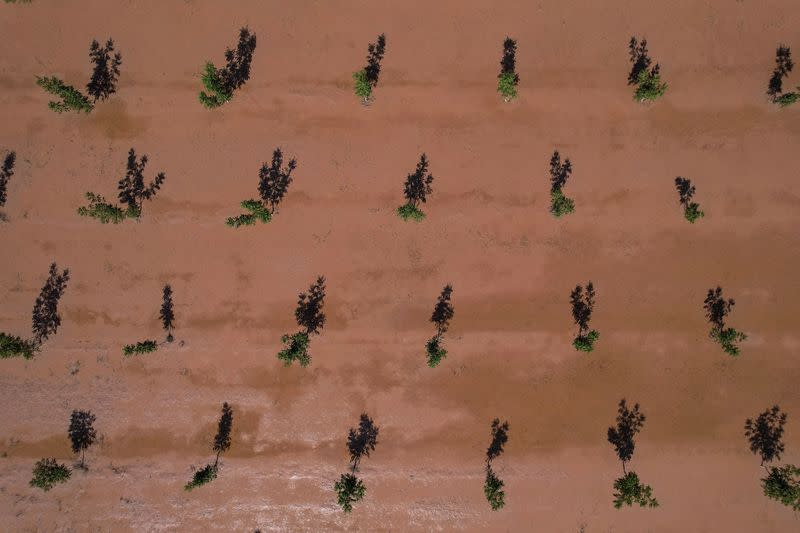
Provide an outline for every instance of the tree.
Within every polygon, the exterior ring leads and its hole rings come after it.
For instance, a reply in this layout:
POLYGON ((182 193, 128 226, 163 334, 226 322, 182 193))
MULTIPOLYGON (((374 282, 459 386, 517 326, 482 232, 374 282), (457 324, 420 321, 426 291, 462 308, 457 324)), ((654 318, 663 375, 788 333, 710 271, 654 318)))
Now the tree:
POLYGON ((4 158, 2 167, 0 169, 0 208, 4 207, 7 200, 7 183, 14 174, 14 167, 16 159, 16 153, 12 150, 4 158))
POLYGON ((140 341, 134 344, 128 344, 123 347, 123 355, 126 356, 138 355, 142 354, 155 352, 159 346, 155 340, 146 340, 144 341, 140 341))
MULTIPOLYGON (((800 100, 800 92, 791 92, 783 93, 783 80, 792 70, 794 66, 791 57, 790 48, 781 44, 777 49, 775 61, 776 65, 768 84, 767 94, 773 102, 784 108, 800 100)), ((800 86, 797 90, 800 91, 800 86)))
POLYGON ((624 505, 632 506, 635 502, 641 507, 649 507, 654 508, 659 506, 658 502, 652 495, 652 487, 642 484, 638 476, 635 472, 630 472, 614 481, 614 507, 619 509, 624 505))
POLYGON ((218 467, 213 464, 207 464, 205 467, 194 472, 192 480, 184 486, 185 491, 190 491, 198 487, 208 483, 216 479, 218 471, 218 467))
POLYGON ((721 345, 724 351, 732 356, 738 356, 740 352, 740 348, 735 343, 747 340, 747 335, 733 328, 725 328, 725 319, 735 305, 735 301, 732 299, 725 300, 722 295, 722 288, 717 285, 716 289, 709 289, 707 296, 704 302, 704 309, 706 312, 706 316, 712 327, 709 333, 710 337, 721 345))
POLYGON ((404 195, 406 199, 406 204, 400 206, 397 210, 398 215, 405 220, 412 219, 416 221, 420 221, 426 216, 418 207, 420 202, 426 203, 427 195, 432 193, 431 184, 435 178, 428 172, 429 162, 424 152, 421 156, 414 173, 408 175, 404 185, 404 195))
POLYGON ((114 45, 113 40, 109 38, 103 47, 94 39, 90 46, 90 56, 91 62, 95 65, 91 79, 87 85, 87 91, 89 95, 93 97, 95 103, 99 100, 104 100, 116 92, 116 86, 119 74, 119 67, 121 64, 121 53, 112 54, 114 51, 114 45))
POLYGON ((363 499, 366 492, 366 488, 362 481, 353 474, 342 474, 339 481, 335 482, 334 489, 337 494, 337 502, 345 513, 350 513, 352 510, 352 504, 363 499))
POLYGON ((774 405, 771 409, 762 412, 755 420, 748 418, 745 423, 745 436, 749 439, 751 453, 761 455, 761 465, 771 462, 775 459, 779 459, 785 448, 782 439, 787 418, 786 413, 782 413, 778 405, 774 405))
POLYGON ((158 173, 153 181, 145 187, 143 173, 148 161, 147 155, 143 155, 138 162, 135 151, 132 147, 128 153, 127 168, 126 175, 120 180, 118 186, 119 192, 118 196, 120 203, 127 206, 128 217, 138 218, 141 214, 143 200, 148 200, 155 196, 166 178, 164 172, 158 173))
POLYGON ((56 333, 61 323, 61 319, 58 310, 58 304, 66 289, 70 271, 66 269, 59 273, 56 263, 51 263, 49 271, 49 275, 34 304, 32 315, 33 342, 36 347, 40 346, 52 334, 56 333))
POLYGON ((609 427, 607 433, 608 440, 614 447, 619 459, 622 463, 624 474, 626 471, 625 464, 632 459, 635 447, 634 437, 641 429, 646 418, 644 414, 639 412, 639 403, 634 404, 632 411, 628 409, 625 398, 622 398, 619 403, 616 427, 609 427))
POLYGON ((370 102, 373 90, 378 84, 381 67, 381 62, 384 56, 386 44, 385 34, 381 33, 378 37, 376 43, 369 43, 368 47, 367 64, 365 68, 353 74, 355 94, 363 99, 365 105, 370 102))
POLYGON ((491 426, 492 440, 490 445, 487 450, 487 463, 492 461, 503 453, 504 447, 508 440, 509 423, 506 421, 501 424, 499 418, 495 418, 492 422, 491 426))
POLYGON ((81 457, 79 465, 81 468, 85 468, 85 450, 95 442, 97 434, 93 426, 96 419, 95 415, 88 411, 73 410, 71 417, 68 432, 70 438, 73 453, 81 453, 81 457))
POLYGON ((174 322, 175 318, 174 314, 172 296, 172 290, 170 285, 166 284, 163 289, 162 306, 159 315, 163 328, 167 333, 166 341, 170 344, 173 340, 172 330, 174 327, 174 322))
POLYGON ((495 474, 490 464, 486 464, 486 477, 484 487, 485 496, 493 511, 497 511, 503 507, 505 503, 505 493, 502 489, 505 483, 495 474))
POLYGON ((218 107, 231 100, 234 92, 243 86, 249 79, 252 59, 256 46, 256 35, 250 32, 247 27, 242 27, 239 33, 239 41, 235 51, 228 48, 225 52, 226 66, 218 70, 210 60, 205 64, 202 82, 206 90, 199 93, 199 99, 202 105, 210 109, 218 107))
POLYGON ((228 450, 231 445, 231 434, 233 418, 233 411, 227 402, 223 402, 222 411, 218 424, 218 430, 213 442, 213 450, 216 454, 215 461, 194 472, 192 480, 185 485, 184 489, 189 491, 212 481, 217 478, 219 466, 218 462, 220 454, 228 450))
POLYGON ((486 452, 486 478, 484 486, 484 493, 493 510, 498 510, 504 506, 505 500, 504 501, 505 493, 501 490, 504 485, 503 481, 498 477, 492 468, 492 462, 502 454, 504 450, 504 446, 508 440, 508 435, 509 425, 507 421, 501 423, 499 418, 495 418, 492 422, 491 427, 492 440, 486 452))
POLYGON ((26 340, 18 336, 15 336, 0 332, 0 359, 22 356, 26 359, 34 358, 36 347, 32 341, 26 340))
POLYGON ((629 42, 629 54, 632 67, 628 77, 628 85, 635 85, 634 98, 638 101, 655 100, 664 94, 667 88, 667 84, 661 82, 660 73, 660 67, 657 62, 651 69, 650 66, 652 61, 648 54, 647 47, 647 42, 644 38, 640 44, 634 35, 629 42))
POLYGON ((800 468, 792 464, 788 464, 781 467, 770 467, 768 470, 768 475, 762 479, 762 487, 766 496, 779 502, 791 508, 795 511, 800 511, 800 468))
POLYGON ((675 183, 679 196, 679 203, 684 209, 684 216, 690 223, 694 223, 698 218, 702 218, 704 214, 699 208, 699 204, 692 202, 693 195, 695 194, 695 188, 689 179, 681 177, 675 177, 675 183))
POLYGON ((551 195, 551 203, 550 212, 557 218, 574 211, 574 201, 564 195, 562 190, 566 183, 572 172, 572 166, 571 162, 567 157, 562 164, 559 152, 555 150, 550 161, 551 195))
POLYGON ((36 83, 48 93, 58 97, 61 101, 49 101, 48 108, 58 113, 62 113, 66 111, 71 111, 88 113, 93 109, 93 105, 89 99, 72 86, 66 84, 61 80, 55 77, 42 77, 36 76, 36 83))
POLYGON ((443 335, 449 328, 449 324, 454 315, 454 309, 450 301, 453 289, 452 284, 447 284, 442 290, 441 294, 438 298, 430 319, 436 326, 437 330, 436 335, 429 340, 426 346, 426 350, 428 355, 428 365, 435 368, 448 352, 441 345, 443 335))
POLYGON ((377 441, 379 427, 375 426, 373 420, 365 413, 361 414, 358 429, 350 428, 347 443, 353 474, 357 471, 358 466, 363 456, 369 457, 371 451, 374 451, 377 441))
POLYGON ((517 46, 516 41, 506 36, 503 46, 503 55, 500 63, 501 69, 498 75, 498 90, 506 103, 517 96, 517 86, 519 82, 519 77, 515 69, 515 58, 517 46))
POLYGON ((54 458, 43 458, 36 463, 33 469, 33 476, 29 483, 31 487, 36 487, 41 489, 46 492, 53 488, 56 484, 65 482, 71 477, 71 470, 63 464, 59 464, 54 458))
POLYGON ((277 207, 284 197, 292 180, 291 172, 298 166, 295 158, 290 159, 287 165, 283 166, 283 154, 279 147, 274 150, 271 164, 264 162, 259 172, 259 192, 261 200, 245 200, 240 205, 250 212, 236 217, 230 217, 226 220, 226 224, 232 227, 238 227, 244 225, 253 225, 258 220, 265 223, 270 221, 277 207))
POLYGON ((324 276, 319 276, 316 281, 309 288, 308 293, 300 293, 298 297, 298 303, 295 313, 296 323, 305 329, 292 335, 286 334, 281 337, 282 342, 289 345, 278 354, 278 359, 284 361, 285 366, 291 365, 296 359, 303 368, 310 364, 311 357, 307 350, 310 335, 319 333, 326 321, 326 317, 322 310, 324 306, 325 290, 325 280, 324 276))
POLYGON ((576 285, 575 289, 571 292, 570 300, 572 307, 572 313, 575 324, 579 327, 578 333, 573 342, 574 349, 591 353, 593 349, 594 343, 599 337, 599 333, 595 330, 589 330, 589 324, 593 312, 595 301, 595 294, 593 284, 589 280, 584 293, 584 288, 580 285, 576 285))

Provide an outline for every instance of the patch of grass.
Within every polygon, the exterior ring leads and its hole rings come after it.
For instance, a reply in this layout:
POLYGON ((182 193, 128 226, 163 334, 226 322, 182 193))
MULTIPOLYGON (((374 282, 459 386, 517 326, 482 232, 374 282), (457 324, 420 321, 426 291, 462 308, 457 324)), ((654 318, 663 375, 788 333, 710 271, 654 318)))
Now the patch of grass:
POLYGON ((87 192, 85 196, 90 202, 88 206, 79 207, 77 211, 78 215, 97 219, 104 224, 111 222, 117 224, 123 221, 126 217, 131 216, 135 217, 136 213, 130 210, 124 210, 118 206, 106 202, 104 197, 91 192, 87 192))
POLYGON ((366 69, 361 70, 353 73, 354 89, 355 95, 363 99, 366 104, 370 100, 372 93, 372 85, 369 80, 366 69))
POLYGON ((694 223, 698 219, 704 217, 704 212, 699 209, 699 204, 694 202, 690 202, 684 209, 684 216, 690 223, 694 223))
POLYGON ((281 342, 289 345, 278 353, 277 358, 283 361, 285 366, 290 366, 294 361, 298 361, 301 367, 307 367, 311 361, 311 355, 308 353, 309 337, 307 333, 302 331, 291 335, 286 334, 281 337, 281 342))
POLYGON ((68 111, 83 112, 88 113, 94 108, 89 98, 73 87, 66 84, 61 80, 55 77, 36 77, 36 83, 47 92, 62 99, 60 102, 52 101, 48 103, 48 107, 59 114, 68 111))
POLYGON ((217 477, 218 470, 216 465, 212 464, 207 464, 205 467, 195 472, 191 481, 184 486, 184 490, 188 491, 211 482, 217 477))
POLYGON ((557 219, 564 215, 574 212, 574 201, 564 195, 561 189, 551 189, 551 204, 550 211, 557 219))
POLYGON ((41 459, 35 465, 33 469, 33 476, 29 483, 30 486, 39 488, 46 492, 53 488, 56 484, 65 482, 71 477, 71 470, 63 464, 57 463, 55 459, 41 459))
MULTIPOLYGON (((774 98, 773 101, 781 107, 787 107, 797 102, 800 98, 800 92, 788 92, 774 98)), ((800 86, 797 90, 800 91, 800 86)))
POLYGON ((735 343, 743 341, 747 339, 747 335, 732 328, 721 329, 714 327, 710 333, 710 337, 721 345, 724 351, 728 354, 735 357, 740 354, 740 348, 735 343))
POLYGON ((643 69, 638 73, 636 81, 636 89, 633 97, 638 101, 642 102, 647 100, 652 101, 656 100, 664 94, 667 88, 667 84, 661 82, 660 73, 643 69))
POLYGON ((270 222, 272 215, 269 209, 257 200, 250 199, 241 202, 241 207, 251 212, 233 217, 228 217, 225 223, 229 226, 235 228, 245 225, 253 225, 258 221, 265 223, 270 222))
POLYGON ((579 351, 589 352, 593 351, 593 346, 595 342, 599 337, 599 333, 595 330, 591 330, 585 335, 580 335, 575 338, 573 342, 574 348, 579 351))
POLYGON ((396 213, 404 220, 413 220, 419 222, 423 220, 426 215, 419 209, 412 204, 408 203, 397 208, 396 213))
POLYGON ((224 87, 222 79, 218 70, 212 62, 207 62, 204 67, 204 71, 201 78, 202 83, 208 93, 202 90, 199 94, 199 100, 204 107, 211 109, 219 107, 232 99, 232 92, 226 91, 224 87))
POLYGON ((141 341, 134 344, 125 345, 123 348, 123 352, 124 356, 129 356, 142 354, 149 353, 156 351, 158 346, 156 341, 152 340, 144 340, 146 341, 141 341))
POLYGON ((505 72, 498 77, 498 91, 507 103, 509 101, 517 96, 517 89, 518 79, 516 74, 512 72, 505 72))
POLYGON ((31 341, 22 339, 21 337, 10 335, 0 332, 0 359, 16 357, 22 357, 26 359, 30 359, 34 357, 36 348, 35 344, 31 341))
POLYGON ((432 368, 437 366, 446 356, 448 352, 440 345, 440 336, 435 336, 429 340, 426 345, 426 350, 428 358, 428 366, 432 368))

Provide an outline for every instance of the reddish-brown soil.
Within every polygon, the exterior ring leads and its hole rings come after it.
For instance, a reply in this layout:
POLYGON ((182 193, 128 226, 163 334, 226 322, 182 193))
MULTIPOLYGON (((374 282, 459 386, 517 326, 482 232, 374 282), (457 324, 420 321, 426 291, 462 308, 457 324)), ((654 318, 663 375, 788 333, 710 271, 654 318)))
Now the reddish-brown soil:
POLYGON ((17 150, 18 163, 0 231, 0 330, 23 335, 30 330, 30 310, 52 260, 71 271, 72 279, 61 303, 63 325, 35 359, 0 361, 0 529, 7 531, 418 531, 446 530, 595 532, 788 532, 800 527, 796 513, 762 496, 759 460, 748 451, 743 421, 777 402, 788 414, 785 461, 800 463, 800 364, 798 109, 778 110, 764 96, 778 42, 800 48, 800 6, 792 0, 481 2, 166 1, 36 0, 31 5, 0 4, 0 148, 17 150), (82 88, 90 74, 88 43, 111 36, 124 56, 118 93, 87 116, 53 114, 33 77, 54 74, 82 88), (75 214, 88 190, 113 198, 130 147, 150 157, 146 177, 165 170, 167 182, 139 221, 105 226, 75 214), (605 436, 621 397, 640 403, 647 419, 631 465, 656 492, 659 509, 612 508, 612 483, 622 470, 605 436), (197 102, 200 66, 209 58, 218 64, 244 24, 259 36, 250 80, 224 108, 209 112, 197 102), (222 223, 256 192, 258 169, 277 145, 300 162, 289 195, 271 224, 233 230, 222 223), (327 326, 312 344, 313 366, 284 368, 276 358, 282 334, 293 330, 295 299, 320 273, 328 278, 327 326), (73 463, 66 432, 72 409, 93 410, 102 441, 87 452, 89 470, 47 493, 28 487, 32 465, 43 455, 73 463), (331 484, 347 467, 345 435, 364 410, 381 426, 378 448, 361 466, 368 493, 349 516, 337 507, 331 484), (644 35, 670 89, 655 105, 638 105, 626 83, 628 38, 644 35), (709 340, 702 305, 707 289, 720 284, 737 303, 728 323, 750 334, 736 360, 709 340), (405 223, 395 216, 405 177, 425 150, 436 180, 424 223, 405 223), (214 483, 188 494, 182 488, 195 468, 211 459, 210 443, 223 400, 235 409, 233 444, 214 483), (510 421, 510 441, 495 468, 506 483, 507 507, 492 513, 483 495, 483 461, 494 416, 510 421), (594 326, 602 335, 593 354, 575 352, 568 292, 591 279, 597 288, 594 326), (446 339, 449 355, 437 369, 425 366, 424 343, 434 330, 428 319, 438 292, 453 282, 455 317, 446 339), (175 288, 178 343, 137 359, 122 359, 122 344, 162 336, 157 317, 164 282, 175 288), (364 65, 367 43, 387 34, 387 53, 374 104, 365 109, 352 93, 351 73, 364 65), (576 201, 576 212, 558 221, 549 215, 548 160, 557 147, 576 169, 564 192, 576 201), (519 99, 505 105, 495 89, 504 36, 518 39, 519 99), (673 181, 678 174, 692 179, 706 217, 692 226, 683 219, 673 181))

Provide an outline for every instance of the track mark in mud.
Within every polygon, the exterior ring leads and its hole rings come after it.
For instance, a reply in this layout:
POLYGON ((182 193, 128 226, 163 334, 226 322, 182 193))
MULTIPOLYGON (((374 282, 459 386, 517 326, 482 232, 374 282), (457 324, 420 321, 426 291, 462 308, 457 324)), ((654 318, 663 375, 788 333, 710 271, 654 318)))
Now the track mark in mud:
POLYGON ((127 105, 124 100, 117 98, 111 98, 111 99, 97 106, 96 110, 91 114, 89 120, 84 124, 93 129, 98 130, 108 138, 113 140, 120 139, 129 139, 139 137, 146 131, 147 119, 140 117, 135 117, 127 112, 127 105))

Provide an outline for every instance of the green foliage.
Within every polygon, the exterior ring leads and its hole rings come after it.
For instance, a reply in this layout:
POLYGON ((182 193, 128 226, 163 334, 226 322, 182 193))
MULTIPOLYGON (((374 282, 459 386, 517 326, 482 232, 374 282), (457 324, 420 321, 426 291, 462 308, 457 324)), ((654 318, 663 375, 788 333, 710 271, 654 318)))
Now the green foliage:
POLYGON ((278 353, 277 358, 283 361, 285 366, 290 366, 294 361, 298 361, 301 367, 307 367, 311 361, 311 355, 308 353, 309 337, 308 333, 302 331, 291 335, 286 334, 281 337, 281 342, 289 345, 278 353))
POLYGON ((505 72, 500 75, 498 79, 498 92, 503 96, 505 101, 509 101, 517 96, 517 90, 518 78, 516 74, 512 72, 505 72))
POLYGON ((740 349, 735 343, 747 340, 747 335, 732 328, 724 328, 713 327, 710 333, 710 337, 721 345, 724 351, 728 354, 734 357, 740 355, 740 349))
POLYGON ((263 205, 263 203, 252 199, 241 201, 241 207, 251 212, 233 217, 226 218, 226 225, 235 228, 245 225, 253 225, 258 221, 265 223, 270 222, 272 216, 268 208, 263 205))
POLYGON ((650 71, 643 69, 638 74, 636 80, 636 89, 633 97, 640 102, 647 100, 655 100, 663 95, 667 88, 667 84, 661 82, 660 74, 656 71, 650 71))
POLYGON ((366 488, 362 481, 353 474, 342 474, 339 481, 335 482, 334 489, 336 491, 338 503, 346 514, 352 512, 352 504, 364 498, 366 488))
POLYGON ((232 92, 225 90, 220 73, 213 63, 207 62, 204 68, 204 72, 201 78, 202 83, 208 93, 202 90, 199 94, 199 100, 204 107, 211 109, 219 107, 232 99, 232 92))
POLYGON ((579 335, 574 339, 573 344, 576 350, 587 352, 593 351, 593 347, 594 343, 599 337, 599 333, 595 330, 591 330, 585 335, 579 335))
POLYGON ((32 341, 25 340, 20 337, 0 332, 0 359, 16 357, 20 356, 26 359, 30 359, 34 357, 36 346, 32 341))
POLYGON ((213 464, 207 464, 205 467, 195 472, 191 481, 184 486, 184 490, 188 491, 206 484, 214 480, 217 476, 218 467, 213 464))
POLYGON ((48 103, 48 107, 55 112, 60 113, 67 111, 72 111, 89 113, 94 108, 89 98, 73 87, 65 84, 63 81, 55 77, 36 77, 36 83, 47 92, 60 98, 60 102, 52 101, 48 103))
POLYGON ((795 511, 800 511, 800 469, 794 465, 788 464, 781 467, 770 467, 768 476, 761 479, 764 494, 768 497, 777 501, 791 508, 795 511))
POLYGON ((618 509, 625 505, 632 506, 635 502, 641 507, 649 507, 654 508, 659 506, 658 502, 652 495, 652 487, 641 484, 637 474, 634 472, 629 472, 614 482, 614 507, 618 509))
POLYGON ((550 212, 557 218, 570 213, 574 212, 574 201, 564 195, 561 189, 551 189, 551 203, 550 212))
POLYGON ((411 203, 407 203, 397 208, 396 212, 402 219, 406 221, 410 219, 418 222, 422 221, 426 217, 425 213, 411 203))
POLYGON ((33 476, 29 484, 33 487, 37 487, 47 492, 57 484, 66 482, 71 477, 71 470, 63 464, 57 463, 55 459, 41 459, 35 465, 33 469, 33 476))
POLYGON ((134 344, 125 345, 123 348, 123 352, 124 356, 129 356, 142 354, 149 353, 156 351, 158 346, 155 340, 146 340, 145 341, 141 341, 134 344))
POLYGON ((497 511, 503 507, 505 503, 505 493, 502 489, 504 482, 498 477, 496 475, 490 465, 487 465, 486 472, 486 478, 484 486, 484 492, 487 500, 490 504, 493 511, 497 511))
MULTIPOLYGON (((797 102, 800 98, 800 92, 788 92, 774 98, 773 102, 777 104, 781 107, 787 107, 797 102)), ((800 87, 798 87, 798 91, 800 91, 800 87)))
POLYGON ((447 355, 447 351, 440 345, 440 336, 438 335, 431 338, 426 345, 426 350, 428 358, 428 366, 432 368, 437 366, 447 355))
POLYGON ((356 95, 364 100, 364 102, 368 102, 372 93, 372 85, 369 80, 367 75, 366 68, 353 73, 354 87, 354 91, 356 95))
POLYGON ((694 223, 698 219, 704 217, 704 212, 699 209, 699 204, 694 202, 689 202, 684 208, 684 216, 690 223, 694 223))
POLYGON ((104 224, 111 222, 117 224, 123 221, 126 217, 136 215, 130 209, 126 211, 118 206, 106 202, 104 197, 100 195, 91 192, 87 192, 85 196, 89 202, 89 206, 79 207, 77 211, 80 216, 90 217, 97 219, 104 224))

